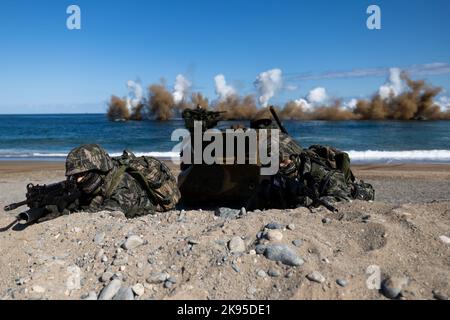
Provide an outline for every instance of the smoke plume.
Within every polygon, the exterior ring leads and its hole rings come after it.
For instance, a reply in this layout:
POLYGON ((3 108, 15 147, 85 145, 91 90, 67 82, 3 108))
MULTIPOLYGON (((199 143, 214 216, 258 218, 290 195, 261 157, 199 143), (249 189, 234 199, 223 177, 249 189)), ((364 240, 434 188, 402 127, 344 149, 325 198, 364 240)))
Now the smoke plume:
POLYGON ((249 96, 241 97, 237 95, 230 95, 223 100, 218 102, 214 107, 215 111, 225 111, 223 118, 229 120, 241 120, 252 119, 257 112, 258 111, 254 97, 250 95, 249 96))
POLYGON ((180 74, 176 76, 175 86, 174 84, 173 99, 175 104, 180 104, 184 101, 187 94, 191 85, 190 81, 189 81, 181 74, 180 74))
POLYGON ((282 88, 282 71, 279 69, 273 69, 260 73, 255 80, 254 85, 259 94, 259 99, 258 97, 259 102, 262 107, 267 107, 270 99, 282 88))
POLYGON ((297 100, 293 101, 288 101, 284 106, 284 107, 279 114, 280 118, 287 120, 302 120, 306 119, 306 111, 309 110, 309 106, 306 100, 302 99, 297 100))
MULTIPOLYGON (((388 80, 374 94, 370 99, 352 99, 344 102, 340 99, 330 99, 324 87, 317 87, 313 89, 304 97, 287 102, 283 107, 275 107, 281 119, 290 120, 330 120, 334 121, 347 120, 437 120, 450 119, 450 98, 443 96, 439 96, 441 88, 432 86, 423 80, 413 80, 404 72, 396 68, 391 68, 388 80)), ((138 82, 128 81, 127 85, 129 92, 127 97, 122 98, 112 95, 108 107, 108 117, 112 120, 140 120, 146 117, 162 121, 171 119, 175 116, 179 116, 180 111, 186 108, 194 108, 198 106, 204 109, 227 112, 222 116, 226 120, 248 120, 263 116, 271 117, 268 109, 269 101, 282 87, 282 72, 278 69, 274 69, 260 73, 254 84, 257 91, 257 96, 253 95, 240 96, 232 86, 228 85, 223 75, 219 74, 214 77, 216 93, 218 98, 210 104, 208 99, 199 92, 188 95, 191 84, 184 76, 178 75, 172 92, 168 90, 165 84, 154 84, 150 86, 148 99, 144 98, 142 87, 138 82), (257 107, 257 100, 262 107, 257 107)))
POLYGON ((171 119, 174 113, 173 111, 174 105, 174 100, 172 94, 167 90, 165 86, 156 84, 149 86, 149 100, 148 107, 150 112, 153 117, 157 120, 163 121, 171 119))
POLYGON ((431 120, 444 119, 448 118, 448 114, 442 112, 438 104, 435 103, 436 96, 441 92, 441 88, 432 86, 428 84, 423 80, 413 80, 405 73, 401 73, 400 79, 401 83, 397 85, 404 87, 401 93, 390 87, 389 95, 381 94, 381 90, 373 96, 371 100, 359 100, 354 111, 359 119, 368 120, 420 120, 427 119, 431 120))
POLYGON ((129 120, 130 118, 130 114, 129 109, 128 109, 126 100, 113 95, 112 95, 108 104, 107 116, 111 121, 122 120, 129 120))
POLYGON ((317 105, 324 104, 328 98, 325 88, 321 87, 318 87, 310 91, 307 97, 308 102, 314 105, 317 105))
POLYGON ((143 117, 142 113, 144 109, 145 102, 144 101, 144 94, 143 89, 140 83, 130 80, 127 82, 128 94, 126 100, 126 104, 129 111, 130 116, 129 118, 133 120, 142 120, 143 117))
POLYGON ((209 103, 208 99, 198 92, 191 94, 191 101, 194 108, 198 106, 203 109, 208 109, 209 103))
POLYGON ((231 96, 235 95, 236 93, 233 87, 229 85, 227 85, 225 78, 223 74, 219 74, 214 77, 215 85, 215 91, 218 97, 219 101, 223 101, 230 97, 231 96))
POLYGON ((400 69, 398 68, 391 68, 389 71, 390 75, 388 80, 384 85, 380 87, 378 93, 382 99, 387 99, 391 97, 395 97, 397 96, 402 92, 403 88, 402 73, 400 69))
POLYGON ((315 108, 312 112, 307 115, 307 120, 323 120, 334 121, 353 120, 357 118, 357 117, 353 112, 342 107, 340 100, 336 100, 329 106, 323 106, 315 108))

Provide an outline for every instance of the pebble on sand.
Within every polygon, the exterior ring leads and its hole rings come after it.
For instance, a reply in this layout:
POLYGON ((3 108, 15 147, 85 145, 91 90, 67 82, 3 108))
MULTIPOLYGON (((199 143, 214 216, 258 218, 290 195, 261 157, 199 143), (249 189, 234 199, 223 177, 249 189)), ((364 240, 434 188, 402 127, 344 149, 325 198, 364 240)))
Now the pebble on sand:
POLYGON ((264 278, 268 275, 267 274, 264 270, 260 269, 257 271, 257 275, 260 277, 264 278))
POLYGON ((433 293, 433 297, 438 300, 449 300, 448 296, 445 295, 439 291, 435 290, 433 290, 432 293, 433 293))
POLYGON ((257 289, 255 287, 251 286, 247 289, 247 293, 250 295, 251 295, 255 294, 257 291, 257 289))
POLYGON ((444 235, 441 235, 439 238, 440 240, 446 244, 450 244, 450 238, 444 235))
POLYGON ((108 282, 113 277, 113 273, 108 271, 104 272, 106 273, 103 273, 100 279, 101 282, 108 282))
POLYGON ((242 210, 238 210, 225 207, 220 207, 215 211, 215 215, 225 219, 234 219, 238 217, 240 215, 241 211, 242 210))
POLYGON ((168 273, 163 272, 159 272, 157 273, 153 273, 146 279, 147 283, 152 284, 156 284, 165 282, 170 276, 168 273))
POLYGON ((34 285, 33 287, 32 285, 32 290, 37 293, 43 293, 47 290, 43 287, 38 285, 34 285))
POLYGON ((106 235, 105 232, 101 232, 97 233, 94 237, 94 240, 93 240, 95 244, 99 245, 103 244, 105 236, 106 235))
POLYGON ((228 246, 229 249, 231 253, 241 253, 246 251, 246 248, 245 243, 242 239, 241 237, 235 236, 229 241, 228 246))
POLYGON ((292 243, 294 246, 299 247, 303 244, 303 240, 299 239, 295 239, 297 240, 293 240, 292 243))
POLYGON ((276 269, 272 268, 268 270, 268 275, 271 277, 278 277, 282 274, 276 269))
POLYGON ((90 291, 86 296, 81 299, 85 300, 97 300, 97 295, 95 291, 90 291))
POLYGON ((101 260, 104 255, 104 251, 105 250, 101 249, 98 251, 97 252, 95 256, 96 261, 97 260, 101 260))
POLYGON ((274 261, 279 261, 285 265, 294 266, 299 266, 304 264, 304 260, 295 253, 295 251, 286 245, 276 244, 271 245, 267 245, 264 252, 264 256, 268 259, 274 261))
POLYGON ((319 272, 317 271, 313 271, 313 272, 307 275, 306 278, 311 281, 319 283, 323 283, 325 281, 325 277, 319 272))
POLYGON ((123 243, 122 247, 127 250, 131 250, 143 244, 144 242, 139 236, 135 235, 131 235, 131 236, 127 238, 125 242, 123 243))
POLYGON ((132 289, 129 287, 121 287, 114 297, 113 300, 134 300, 134 295, 132 289))
POLYGON ((265 234, 265 236, 269 241, 280 242, 283 238, 283 234, 278 230, 268 230, 265 234))
POLYGON ((381 289, 382 289, 382 293, 388 298, 391 299, 395 299, 399 297, 404 286, 408 285, 408 280, 407 278, 403 276, 399 277, 393 276, 395 277, 390 277, 383 281, 381 289))
POLYGON ((133 292, 138 296, 142 296, 144 294, 145 290, 144 285, 140 284, 142 283, 139 283, 135 284, 132 288, 133 292))
POLYGON ((279 229, 283 229, 283 225, 280 224, 276 222, 272 222, 265 225, 266 230, 267 229, 273 229, 271 230, 279 229))
POLYGON ((99 296, 98 300, 111 300, 118 292, 121 287, 122 283, 122 281, 121 280, 116 278, 117 279, 113 279, 108 285, 104 287, 99 296))
POLYGON ((256 245, 255 249, 255 253, 258 254, 264 254, 264 253, 266 249, 266 245, 261 244, 257 244, 259 245, 256 245))
POLYGON ((346 287, 348 283, 347 280, 343 279, 337 279, 336 282, 339 286, 344 287, 346 287))

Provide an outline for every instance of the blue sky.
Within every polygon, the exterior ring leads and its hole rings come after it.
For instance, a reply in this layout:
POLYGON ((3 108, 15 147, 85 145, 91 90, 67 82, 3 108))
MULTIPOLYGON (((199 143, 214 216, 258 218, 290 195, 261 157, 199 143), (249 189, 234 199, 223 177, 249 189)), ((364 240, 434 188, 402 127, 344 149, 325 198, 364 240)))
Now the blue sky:
POLYGON ((350 98, 369 96, 385 82, 388 67, 398 67, 416 70, 415 78, 424 78, 450 92, 450 1, 442 0, 406 0, 374 1, 356 0, 330 1, 215 0, 165 1, 47 0, 41 1, 1 0, 0 8, 0 113, 104 112, 106 102, 111 94, 123 96, 127 94, 126 81, 140 79, 145 86, 164 78, 171 87, 177 74, 181 73, 188 77, 195 87, 210 98, 215 98, 213 77, 220 73, 242 94, 254 93, 253 81, 260 72, 277 67, 283 71, 285 86, 296 86, 296 90, 283 90, 271 101, 281 103, 289 99, 304 97, 313 87, 324 86, 331 96, 350 98), (368 30, 366 26, 366 8, 371 4, 379 4, 382 14, 382 30, 368 30), (66 8, 71 4, 80 5, 82 30, 71 30, 66 29, 66 8), (437 71, 429 72, 424 64, 440 63, 437 71), (359 77, 354 77, 352 71, 372 69, 359 77))

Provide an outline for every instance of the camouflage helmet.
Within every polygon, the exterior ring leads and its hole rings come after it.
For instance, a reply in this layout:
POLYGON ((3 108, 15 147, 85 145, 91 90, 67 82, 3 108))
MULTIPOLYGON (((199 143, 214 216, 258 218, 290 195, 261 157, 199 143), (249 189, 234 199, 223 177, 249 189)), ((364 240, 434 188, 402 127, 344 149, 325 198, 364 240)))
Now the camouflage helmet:
POLYGON ((69 176, 90 171, 93 170, 97 170, 103 172, 107 172, 113 168, 113 163, 110 157, 103 148, 96 144, 88 144, 77 147, 71 150, 67 157, 66 162, 66 176, 69 176))
POLYGON ((271 116, 269 112, 264 110, 264 111, 257 113, 250 121, 250 128, 255 129, 271 129, 276 128, 276 127, 273 122, 271 116))

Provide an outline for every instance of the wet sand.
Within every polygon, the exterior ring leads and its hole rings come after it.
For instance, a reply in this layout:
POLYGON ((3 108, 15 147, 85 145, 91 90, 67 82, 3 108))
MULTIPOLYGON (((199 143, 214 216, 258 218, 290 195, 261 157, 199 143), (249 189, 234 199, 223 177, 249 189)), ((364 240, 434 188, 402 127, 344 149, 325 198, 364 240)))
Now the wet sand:
MULTIPOLYGON (((419 178, 425 176, 432 179, 450 179, 450 164, 431 164, 410 163, 406 164, 362 164, 352 165, 352 169, 356 175, 363 175, 363 177, 378 176, 398 176, 414 178, 419 178)), ((60 171, 64 170, 64 161, 9 161, 0 161, 0 175, 10 173, 20 173, 46 170, 51 171, 60 171)), ((177 166, 169 161, 166 162, 172 170, 177 171, 177 166)))

